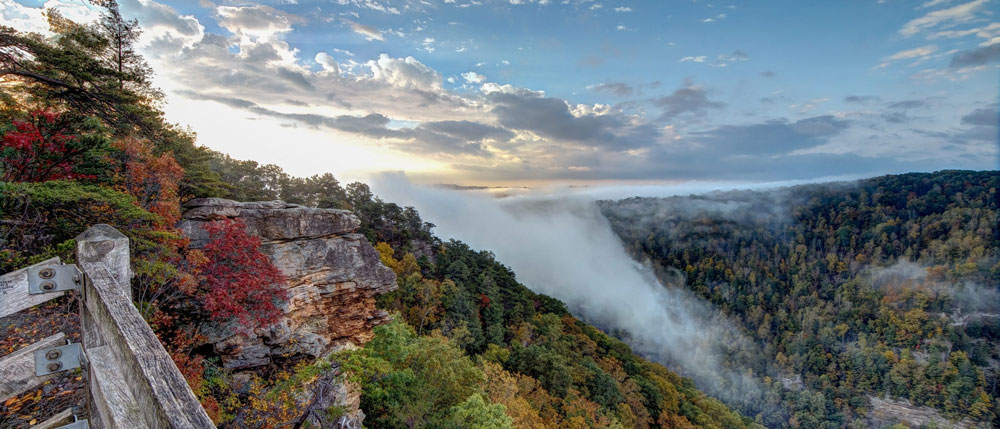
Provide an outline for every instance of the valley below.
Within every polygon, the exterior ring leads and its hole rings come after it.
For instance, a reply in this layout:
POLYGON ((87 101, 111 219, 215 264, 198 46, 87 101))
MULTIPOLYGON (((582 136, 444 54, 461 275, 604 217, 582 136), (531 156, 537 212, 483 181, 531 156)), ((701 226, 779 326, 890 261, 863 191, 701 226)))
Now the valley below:
POLYGON ((562 300, 574 314, 627 342, 638 352, 694 380, 699 388, 768 426, 885 426, 897 423, 919 426, 990 427, 995 410, 998 349, 997 234, 996 173, 940 172, 750 191, 720 191, 687 196, 598 200, 570 192, 557 196, 531 194, 501 198, 412 186, 392 176, 373 183, 382 194, 414 206, 439 225, 438 232, 494 252, 530 288, 562 300))

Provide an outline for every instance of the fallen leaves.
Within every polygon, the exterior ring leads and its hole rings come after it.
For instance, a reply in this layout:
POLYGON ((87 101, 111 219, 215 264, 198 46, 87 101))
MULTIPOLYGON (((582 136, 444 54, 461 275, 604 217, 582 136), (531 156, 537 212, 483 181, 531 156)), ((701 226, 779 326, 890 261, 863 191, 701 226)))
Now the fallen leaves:
MULTIPOLYGON (((4 400, 0 405, 0 428, 9 429, 25 429, 49 418, 59 412, 71 408, 85 415, 85 399, 86 385, 78 371, 62 373, 39 386, 20 395, 4 400)), ((0 319, 0 357, 34 343, 40 339, 62 331, 73 341, 79 341, 78 309, 75 297, 65 296, 35 307, 0 319)))

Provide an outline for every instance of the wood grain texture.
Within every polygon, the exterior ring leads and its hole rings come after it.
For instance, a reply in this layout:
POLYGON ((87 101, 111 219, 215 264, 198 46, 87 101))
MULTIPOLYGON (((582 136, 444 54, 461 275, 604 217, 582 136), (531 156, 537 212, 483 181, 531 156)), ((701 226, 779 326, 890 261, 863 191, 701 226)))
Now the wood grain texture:
POLYGON ((35 367, 34 352, 40 350, 65 344, 66 336, 62 333, 58 333, 9 354, 0 359, 0 402, 24 392, 39 385, 55 375, 52 374, 39 377, 35 375, 35 367))
MULTIPOLYGON (((144 424, 140 427, 157 428, 215 428, 213 424, 164 348, 133 304, 129 295, 125 291, 129 286, 131 271, 128 266, 128 238, 107 225, 96 225, 77 238, 77 259, 82 272, 87 273, 82 292, 81 319, 84 327, 96 331, 85 335, 84 348, 89 351, 104 346, 98 351, 120 379, 119 383, 127 387, 139 410, 144 424), (103 344, 93 344, 90 337, 98 337, 103 344)), ((99 389, 91 393, 92 410, 102 411, 97 405, 103 400, 110 400, 115 393, 103 388, 100 379, 102 370, 98 368, 92 376, 98 382, 90 386, 99 389)), ((116 418, 114 414, 99 416, 105 427, 124 427, 108 420, 116 418)))
POLYGON ((142 416, 142 409, 130 392, 129 385, 118 368, 109 345, 91 348, 86 351, 89 362, 90 377, 88 381, 88 386, 92 393, 91 415, 98 415, 102 427, 106 428, 127 429, 144 427, 146 423, 142 416))
MULTIPOLYGON (((48 301, 61 296, 65 294, 65 291, 31 295, 28 291, 27 267, 0 276, 0 318, 48 301)), ((31 266, 32 267, 51 265, 59 265, 60 259, 56 257, 31 266)))
POLYGON ((73 411, 70 407, 58 413, 45 421, 31 427, 31 429, 55 429, 73 422, 73 411))

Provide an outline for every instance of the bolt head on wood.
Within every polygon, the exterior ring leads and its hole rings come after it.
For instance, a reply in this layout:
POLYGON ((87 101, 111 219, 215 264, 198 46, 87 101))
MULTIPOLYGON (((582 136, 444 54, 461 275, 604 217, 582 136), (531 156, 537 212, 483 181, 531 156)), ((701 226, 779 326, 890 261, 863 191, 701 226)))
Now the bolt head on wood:
POLYGON ((39 377, 58 372, 72 369, 80 367, 81 362, 82 346, 78 343, 72 343, 55 347, 49 346, 33 351, 34 358, 35 376, 39 377))

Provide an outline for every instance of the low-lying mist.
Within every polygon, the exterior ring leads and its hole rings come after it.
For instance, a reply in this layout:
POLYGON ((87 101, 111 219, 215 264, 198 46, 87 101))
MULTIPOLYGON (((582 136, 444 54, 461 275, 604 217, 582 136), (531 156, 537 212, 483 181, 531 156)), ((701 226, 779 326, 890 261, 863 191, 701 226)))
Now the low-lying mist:
MULTIPOLYGON (((575 315, 623 338, 637 351, 694 380, 699 387, 731 404, 753 409, 762 404, 760 387, 746 368, 735 368, 723 365, 723 357, 734 353, 759 355, 759 351, 720 313, 678 284, 662 284, 649 267, 631 259, 596 204, 595 195, 606 197, 609 193, 568 189, 562 191, 530 192, 498 199, 483 192, 460 191, 412 185, 402 174, 387 174, 371 179, 373 190, 385 200, 416 207, 424 219, 435 224, 438 236, 463 240, 473 247, 492 251, 501 262, 511 267, 521 282, 533 290, 563 300, 575 315)), ((692 186, 676 187, 674 194, 691 192, 692 186)), ((657 188, 657 195, 670 195, 670 188, 657 188)), ((614 194, 626 195, 627 190, 615 189, 614 194)), ((678 274, 676 282, 684 282, 683 276, 678 274)))
POLYGON ((930 275, 928 267, 906 260, 901 260, 888 267, 872 267, 869 271, 873 287, 883 290, 891 288, 922 289, 930 291, 936 294, 946 295, 950 298, 951 316, 956 319, 963 320, 967 319, 969 315, 986 314, 996 317, 1000 310, 1000 292, 997 288, 984 286, 975 282, 963 281, 950 281, 930 275))

